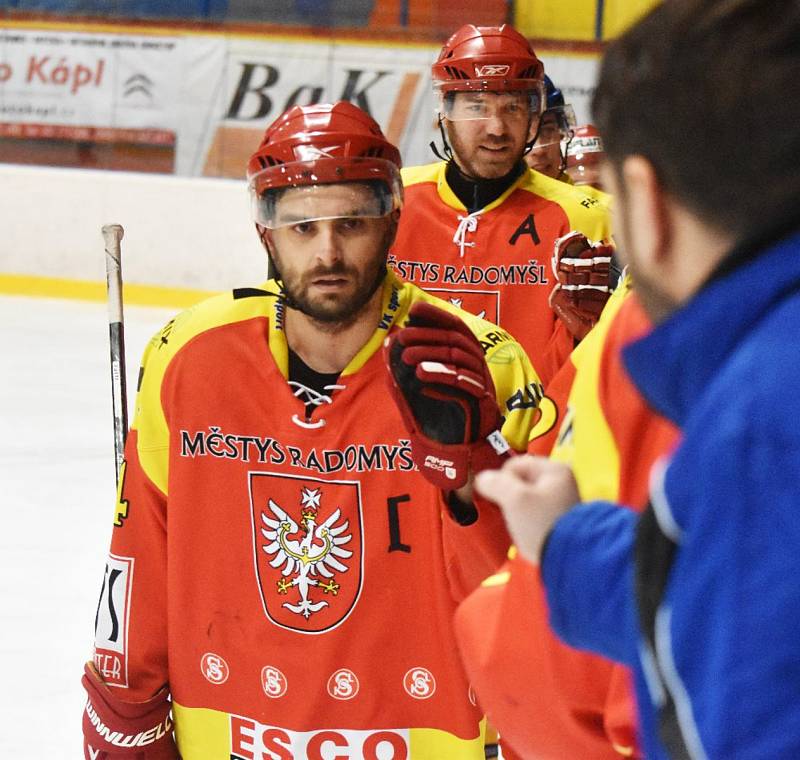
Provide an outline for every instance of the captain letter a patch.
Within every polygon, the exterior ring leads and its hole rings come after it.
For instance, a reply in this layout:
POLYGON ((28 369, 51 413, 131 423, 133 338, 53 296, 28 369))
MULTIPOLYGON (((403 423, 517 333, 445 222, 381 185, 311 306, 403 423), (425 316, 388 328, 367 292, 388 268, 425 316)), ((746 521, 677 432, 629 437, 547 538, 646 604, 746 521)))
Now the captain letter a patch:
POLYGON ((304 633, 321 633, 335 628, 349 616, 359 598, 363 573, 363 541, 360 484, 355 481, 331 481, 278 473, 250 473, 251 512, 255 569, 266 616, 278 626, 304 633))

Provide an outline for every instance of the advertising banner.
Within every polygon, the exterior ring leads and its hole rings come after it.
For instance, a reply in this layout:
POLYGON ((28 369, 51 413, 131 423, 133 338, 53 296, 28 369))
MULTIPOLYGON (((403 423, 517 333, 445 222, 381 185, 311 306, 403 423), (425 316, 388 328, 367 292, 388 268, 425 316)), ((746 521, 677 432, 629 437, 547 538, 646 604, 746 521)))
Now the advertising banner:
POLYGON ((200 141, 213 99, 213 92, 206 86, 207 78, 224 69, 225 47, 223 38, 146 36, 7 29, 0 32, 0 160, 10 163, 39 164, 185 173, 190 160, 179 149, 184 140, 187 148, 200 141))
POLYGON ((427 145, 434 136, 433 100, 430 91, 429 69, 436 52, 428 48, 389 48, 376 45, 365 45, 264 40, 232 39, 229 44, 221 108, 207 147, 204 164, 196 170, 210 176, 240 176, 248 156, 256 146, 267 125, 291 105, 347 99, 367 111, 379 122, 389 138, 398 145, 407 164, 427 160, 427 145))
MULTIPOLYGON (((430 82, 430 67, 439 50, 432 46, 358 43, 327 39, 270 37, 253 38, 221 35, 92 33, 0 28, 0 162, 140 171, 195 176, 243 178, 249 154, 256 148, 267 125, 291 105, 347 99, 370 113, 401 151, 406 166, 436 160, 428 145, 434 140, 441 146, 430 82)), ((587 121, 598 61, 594 55, 544 52, 541 56, 549 74, 575 108, 579 123, 587 121)))
MULTIPOLYGON (((326 101, 349 100, 370 113, 381 125, 390 140, 400 148, 406 166, 437 160, 429 147, 433 139, 441 146, 430 79, 430 67, 439 49, 292 41, 234 39, 230 40, 220 109, 203 150, 204 162, 194 167, 194 172, 210 176, 241 176, 249 156, 257 145, 267 125, 291 105, 326 101)), ((585 55, 542 55, 547 70, 574 107, 580 124, 589 120, 589 104, 596 76, 597 57, 585 55)))

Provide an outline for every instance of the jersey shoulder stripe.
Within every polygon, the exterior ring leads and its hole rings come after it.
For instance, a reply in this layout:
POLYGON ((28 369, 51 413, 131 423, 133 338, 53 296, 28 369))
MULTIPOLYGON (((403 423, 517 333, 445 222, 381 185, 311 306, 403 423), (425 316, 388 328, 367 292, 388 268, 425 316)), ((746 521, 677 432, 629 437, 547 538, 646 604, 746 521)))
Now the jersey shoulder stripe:
POLYGON ((408 187, 422 183, 438 183, 443 174, 444 168, 446 164, 440 161, 429 164, 402 168, 401 175, 404 187, 408 187))
POLYGON ((181 312, 152 337, 145 350, 145 357, 149 364, 166 366, 172 359, 187 343, 209 330, 258 316, 267 316, 270 312, 273 300, 279 294, 279 288, 273 280, 258 288, 240 288, 208 298, 181 312))
POLYGON ((576 375, 569 394, 568 407, 556 444, 551 454, 552 459, 571 464, 583 500, 604 499, 614 501, 618 497, 620 470, 620 455, 617 443, 604 412, 599 395, 600 376, 608 333, 631 291, 626 283, 622 283, 605 307, 597 324, 575 350, 571 359, 576 368, 576 375))
POLYGON ((173 360, 186 345, 210 330, 268 314, 273 300, 269 293, 277 293, 278 289, 274 282, 265 284, 256 298, 255 289, 249 289, 249 297, 241 298, 241 291, 223 293, 204 300, 180 313, 151 338, 144 351, 141 366, 132 428, 138 431, 138 452, 142 468, 154 485, 165 494, 167 493, 167 459, 164 453, 168 447, 169 431, 161 400, 161 392, 164 375, 173 360))
POLYGON ((607 193, 589 195, 579 187, 549 177, 531 169, 527 174, 519 189, 536 195, 560 206, 568 217, 571 228, 580 230, 596 241, 606 238, 610 235, 609 223, 610 197, 607 193))
POLYGON ((613 196, 606 192, 592 185, 579 185, 578 188, 588 196, 596 199, 607 207, 610 208, 612 202, 613 196))

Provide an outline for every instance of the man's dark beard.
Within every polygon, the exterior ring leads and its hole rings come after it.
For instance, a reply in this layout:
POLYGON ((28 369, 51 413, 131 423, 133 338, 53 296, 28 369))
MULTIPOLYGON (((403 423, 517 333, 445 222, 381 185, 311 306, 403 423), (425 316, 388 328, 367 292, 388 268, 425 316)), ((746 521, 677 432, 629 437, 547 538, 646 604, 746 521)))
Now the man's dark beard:
MULTIPOLYGON (((352 300, 332 309, 313 304, 303 294, 293 287, 288 287, 285 281, 281 280, 282 290, 286 297, 285 302, 288 307, 304 313, 324 328, 326 327, 332 332, 349 326, 354 323, 361 312, 371 299, 383 282, 387 272, 386 262, 389 249, 394 239, 397 225, 391 224, 380 244, 383 255, 376 259, 375 271, 373 276, 367 280, 368 285, 355 293, 352 300)), ((329 268, 321 267, 306 275, 305 282, 310 282, 314 279, 325 276, 332 276, 348 274, 352 271, 342 263, 329 268)), ((276 274, 280 280, 280 273, 275 265, 276 274)))
MULTIPOLYGON (((386 274, 386 264, 382 261, 377 268, 373 277, 369 282, 368 286, 356 291, 353 298, 349 301, 342 304, 328 306, 313 303, 308 300, 303 292, 295 292, 283 282, 283 289, 288 297, 287 302, 288 306, 305 314, 320 324, 330 326, 336 325, 344 327, 352 324, 380 286, 386 274)), ((342 264, 327 268, 318 268, 308 275, 308 281, 320 277, 342 275, 348 274, 350 270, 342 264)))

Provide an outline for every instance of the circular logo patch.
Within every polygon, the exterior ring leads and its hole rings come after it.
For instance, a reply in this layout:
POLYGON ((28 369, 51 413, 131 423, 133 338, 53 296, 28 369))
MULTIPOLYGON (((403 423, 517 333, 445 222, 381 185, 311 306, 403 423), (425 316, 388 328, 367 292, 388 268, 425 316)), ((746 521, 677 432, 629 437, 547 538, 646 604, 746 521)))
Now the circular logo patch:
POLYGON ((418 667, 408 670, 404 677, 404 687, 407 693, 412 697, 416 699, 426 699, 430 697, 434 694, 436 687, 436 682, 432 673, 427 669, 423 667, 418 667))
POLYGON ((206 679, 211 683, 215 685, 219 685, 225 683, 229 676, 229 669, 225 660, 218 655, 211 653, 205 653, 201 659, 201 671, 206 679))
POLYGON ((261 681, 264 692, 269 698, 277 698, 281 697, 286 693, 288 686, 288 682, 285 676, 279 669, 272 666, 266 666, 262 669, 261 676, 261 681))
POLYGON ((338 670, 332 674, 328 681, 327 690, 330 696, 338 700, 349 700, 355 697, 358 693, 360 685, 357 677, 354 672, 346 668, 338 670))

